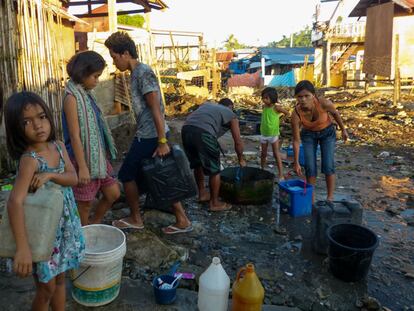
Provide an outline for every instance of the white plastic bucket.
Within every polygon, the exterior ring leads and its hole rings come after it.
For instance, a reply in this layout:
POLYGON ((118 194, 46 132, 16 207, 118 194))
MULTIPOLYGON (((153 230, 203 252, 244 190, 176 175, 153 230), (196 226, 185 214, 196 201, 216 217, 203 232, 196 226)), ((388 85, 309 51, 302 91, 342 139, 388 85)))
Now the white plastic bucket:
POLYGON ((126 238, 124 233, 120 229, 108 225, 98 224, 96 225, 90 225, 82 227, 86 242, 86 253, 84 259, 81 263, 80 268, 72 272, 72 296, 77 303, 86 306, 99 306, 107 304, 114 300, 118 296, 121 284, 123 258, 126 252, 126 238))

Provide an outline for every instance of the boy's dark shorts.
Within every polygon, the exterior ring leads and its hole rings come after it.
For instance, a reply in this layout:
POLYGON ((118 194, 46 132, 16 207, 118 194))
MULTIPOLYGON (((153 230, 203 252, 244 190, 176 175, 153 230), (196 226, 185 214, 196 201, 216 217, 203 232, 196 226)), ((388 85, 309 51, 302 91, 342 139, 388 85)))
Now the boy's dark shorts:
POLYGON ((190 163, 191 169, 202 167, 205 175, 210 176, 220 173, 220 147, 216 137, 204 130, 194 126, 184 125, 181 132, 183 145, 186 155, 190 163))
POLYGON ((139 188, 143 183, 141 167, 142 165, 142 160, 147 158, 151 158, 156 149, 158 145, 158 138, 140 139, 135 137, 125 158, 119 171, 118 175, 118 179, 122 182, 128 182, 136 180, 139 188))

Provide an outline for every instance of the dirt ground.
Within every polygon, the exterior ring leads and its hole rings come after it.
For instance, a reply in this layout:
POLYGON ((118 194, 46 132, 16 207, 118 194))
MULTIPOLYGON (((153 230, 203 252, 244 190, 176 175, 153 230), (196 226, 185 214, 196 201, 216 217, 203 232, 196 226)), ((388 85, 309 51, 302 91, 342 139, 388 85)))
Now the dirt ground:
MULTIPOLYGON (((378 96, 352 106, 341 106, 340 111, 351 134, 351 141, 346 144, 338 142, 336 154, 336 169, 337 175, 336 198, 347 196, 359 201, 364 209, 363 224, 379 235, 380 243, 374 255, 367 279, 356 283, 347 283, 337 279, 329 272, 327 258, 314 253, 311 247, 311 217, 293 218, 283 212, 280 219, 280 229, 276 230, 276 208, 278 204, 278 187, 276 183, 272 203, 259 206, 234 206, 231 211, 219 213, 209 213, 206 206, 189 199, 184 202, 186 210, 193 223, 194 231, 188 234, 168 236, 162 234, 160 227, 172 219, 155 211, 146 211, 147 234, 153 234, 164 243, 182 251, 180 271, 193 272, 198 276, 207 268, 213 256, 219 256, 227 273, 233 282, 239 268, 249 262, 254 263, 258 275, 265 289, 265 304, 315 311, 324 310, 350 311, 355 310, 414 310, 414 210, 413 133, 414 99, 407 95, 399 106, 392 107, 389 93, 378 96)), ((197 281, 181 281, 178 303, 161 309, 155 306, 150 291, 152 278, 168 268, 171 262, 165 261, 156 266, 138 261, 129 256, 124 262, 122 298, 98 310, 196 310, 197 281), (131 298, 131 284, 136 287, 136 296, 131 298), (123 300, 127 292, 130 299, 123 300)), ((23 286, 3 272, 0 276, 0 310, 25 310, 24 304, 33 296, 33 287, 27 285, 23 286), (4 307, 10 305, 10 301, 17 301, 16 308, 4 307)), ((249 166, 259 166, 259 150, 257 136, 243 136, 249 166)), ((125 126, 114 131, 115 138, 121 151, 125 151, 134 132, 133 128, 125 126)), ((223 162, 227 167, 235 164, 231 136, 227 133, 220 141, 227 155, 223 162)), ((182 125, 183 117, 169 119, 172 135, 171 141, 179 142, 179 131, 182 125)), ((338 102, 350 102, 364 95, 340 93, 330 97, 338 102)), ((325 185, 323 176, 318 176, 316 190, 317 199, 325 199, 325 185)), ((125 204, 121 201, 116 209, 106 215, 106 222, 119 217, 125 209, 125 204)), ((68 310, 89 310, 78 305, 68 298, 68 310)), ((290 141, 289 131, 284 131, 281 127, 285 145, 290 141)), ((130 238, 144 234, 137 232, 126 232, 130 238)), ((267 170, 275 171, 274 162, 270 161, 267 170)), ((285 171, 289 170, 290 165, 288 161, 283 163, 285 171)), ((244 108, 240 100, 239 105, 244 108)))

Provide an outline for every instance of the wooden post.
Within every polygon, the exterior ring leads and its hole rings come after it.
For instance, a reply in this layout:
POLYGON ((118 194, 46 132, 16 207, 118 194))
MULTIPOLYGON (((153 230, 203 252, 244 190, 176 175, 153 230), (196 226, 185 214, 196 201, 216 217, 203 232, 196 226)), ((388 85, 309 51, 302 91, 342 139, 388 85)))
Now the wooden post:
POLYGON ((161 78, 157 60, 156 53, 154 45, 155 40, 151 29, 150 18, 150 11, 146 11, 144 15, 146 29, 149 34, 149 53, 150 65, 154 71, 157 77, 157 78, 160 88, 161 97, 163 101, 164 105, 166 105, 165 99, 164 92, 162 88, 161 78))
POLYGON ((181 63, 179 55, 179 52, 176 47, 174 41, 173 36, 171 31, 170 30, 169 34, 171 42, 172 49, 175 59, 177 71, 181 71, 182 69, 181 63))
POLYGON ((307 69, 309 59, 309 55, 305 55, 304 59, 304 63, 303 67, 301 80, 305 80, 306 79, 307 69))
POLYGON ((214 47, 212 50, 212 89, 213 97, 216 97, 218 92, 218 79, 217 75, 216 56, 216 50, 214 47))
POLYGON ((265 78, 266 74, 265 59, 262 55, 261 60, 261 71, 262 71, 261 73, 263 85, 266 85, 266 80, 265 78))
POLYGON ((116 32, 117 30, 117 15, 116 4, 116 0, 108 0, 108 11, 109 27, 109 31, 112 32, 116 32))
POLYGON ((394 99, 393 103, 395 107, 398 103, 400 99, 400 78, 399 59, 399 35, 397 34, 395 35, 394 62, 394 99))
POLYGON ((326 86, 329 87, 331 82, 331 61, 331 43, 329 39, 328 39, 326 43, 326 86))

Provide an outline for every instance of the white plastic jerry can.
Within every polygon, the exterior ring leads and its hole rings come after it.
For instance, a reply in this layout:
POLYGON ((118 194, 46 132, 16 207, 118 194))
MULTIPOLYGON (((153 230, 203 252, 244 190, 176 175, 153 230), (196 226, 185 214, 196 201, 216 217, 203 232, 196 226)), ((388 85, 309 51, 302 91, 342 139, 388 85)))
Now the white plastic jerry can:
POLYGON ((230 285, 230 279, 223 268, 218 257, 213 257, 212 262, 205 272, 202 273, 199 280, 198 307, 200 311, 227 311, 228 307, 228 300, 230 285))

